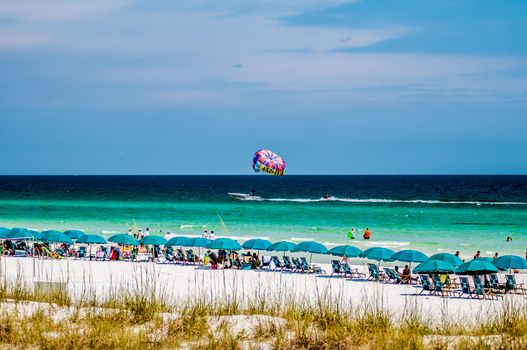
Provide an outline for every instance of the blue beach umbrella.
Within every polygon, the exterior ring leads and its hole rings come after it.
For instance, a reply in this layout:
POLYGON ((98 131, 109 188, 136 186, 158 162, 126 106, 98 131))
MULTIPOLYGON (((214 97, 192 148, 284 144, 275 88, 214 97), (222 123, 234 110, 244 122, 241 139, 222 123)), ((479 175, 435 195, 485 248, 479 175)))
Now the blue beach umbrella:
POLYGON ((428 256, 421 252, 414 250, 402 250, 398 252, 397 252, 393 255, 392 255, 391 259, 395 261, 408 262, 411 264, 413 262, 423 262, 427 260, 428 256))
POLYGON ((362 253, 362 257, 378 261, 392 261, 391 257, 396 253, 392 250, 387 248, 381 247, 374 247, 366 250, 362 253))
POLYGON ((4 239, 7 238, 8 235, 10 231, 10 229, 4 227, 0 227, 0 239, 4 239))
POLYGON ((212 241, 208 246, 207 244, 207 248, 212 249, 217 249, 234 250, 239 250, 242 248, 240 244, 235 240, 234 240, 227 238, 219 238, 212 241))
POLYGON ((338 246, 333 248, 329 250, 329 254, 336 256, 345 256, 350 258, 355 257, 360 257, 363 251, 358 248, 355 247, 350 245, 341 245, 343 246, 338 246))
POLYGON ((128 234, 116 234, 107 239, 109 240, 107 241, 119 244, 135 246, 139 245, 139 242, 132 236, 128 234))
POLYGON ((64 234, 71 238, 75 240, 85 235, 86 234, 82 231, 78 230, 66 230, 68 231, 64 231, 64 234))
POLYGON ((453 265, 446 261, 440 260, 428 260, 416 266, 413 270, 414 273, 419 274, 427 274, 454 273, 456 269, 453 265))
POLYGON ((211 240, 208 239, 203 237, 198 237, 194 238, 191 238, 189 241, 189 246, 201 248, 206 247, 211 243, 211 240))
POLYGON ((461 265, 456 272, 456 274, 461 275, 481 275, 494 273, 498 273, 498 268, 490 262, 480 259, 475 259, 461 265))
POLYGON ((284 252, 288 251, 292 251, 296 245, 296 244, 286 241, 280 241, 270 245, 270 246, 265 249, 268 251, 280 251, 284 252))
POLYGON ((298 252, 306 252, 310 253, 310 265, 311 263, 313 254, 328 254, 328 250, 323 244, 313 241, 306 241, 300 243, 295 246, 293 251, 298 252))
POLYGON ((107 244, 107 243, 106 239, 99 235, 95 234, 86 234, 77 239, 76 243, 93 244, 107 244))
POLYGON ((41 234, 36 231, 25 229, 27 228, 12 228, 7 235, 8 240, 9 239, 18 240, 26 240, 41 239, 41 234))
POLYGON ((73 244, 73 242, 71 238, 61 232, 53 230, 49 230, 41 232, 43 236, 41 239, 46 242, 51 243, 58 243, 73 244))
POLYGON ((435 254, 428 258, 428 261, 434 260, 443 261, 450 263, 452 266, 457 267, 463 264, 463 262, 460 258, 453 254, 449 253, 437 253, 439 254, 435 254))
POLYGON ((186 246, 190 246, 190 240, 192 240, 188 237, 181 236, 177 236, 172 238, 165 244, 168 246, 179 246, 181 247, 186 246))
POLYGON ((261 250, 265 250, 272 244, 270 241, 262 239, 250 239, 243 243, 242 248, 245 249, 261 250))
POLYGON ((145 237, 140 241, 144 244, 147 245, 155 245, 153 246, 165 245, 167 244, 167 240, 164 238, 160 236, 154 235, 150 235, 145 237))
POLYGON ((493 260, 492 263, 494 265, 500 269, 506 270, 509 269, 527 269, 527 260, 522 257, 511 255, 505 255, 493 260))

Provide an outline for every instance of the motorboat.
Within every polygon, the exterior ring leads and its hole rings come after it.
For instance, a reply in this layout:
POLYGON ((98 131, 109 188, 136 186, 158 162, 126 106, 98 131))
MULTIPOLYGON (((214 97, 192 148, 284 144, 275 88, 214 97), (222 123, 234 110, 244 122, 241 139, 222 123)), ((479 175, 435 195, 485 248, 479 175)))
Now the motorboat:
POLYGON ((228 193, 228 194, 232 200, 249 201, 260 201, 263 199, 259 196, 253 195, 252 194, 240 193, 228 193))

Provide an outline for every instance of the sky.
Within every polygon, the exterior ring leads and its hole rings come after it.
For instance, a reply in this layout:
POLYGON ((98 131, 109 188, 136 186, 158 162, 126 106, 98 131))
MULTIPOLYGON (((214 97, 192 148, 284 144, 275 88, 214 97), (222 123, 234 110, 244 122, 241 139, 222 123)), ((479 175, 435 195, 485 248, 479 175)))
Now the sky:
POLYGON ((230 0, 159 1, 137 0, 0 0, 0 174, 251 174, 252 154, 263 147, 279 153, 287 163, 286 174, 527 174, 527 2, 523 0, 408 1, 362 0, 230 0))

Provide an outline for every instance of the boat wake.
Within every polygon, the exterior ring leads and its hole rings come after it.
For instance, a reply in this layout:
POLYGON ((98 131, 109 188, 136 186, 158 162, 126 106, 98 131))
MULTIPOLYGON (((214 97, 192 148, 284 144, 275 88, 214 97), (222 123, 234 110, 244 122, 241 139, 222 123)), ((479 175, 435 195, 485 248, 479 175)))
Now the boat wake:
POLYGON ((421 199, 409 200, 387 199, 382 199, 370 198, 366 199, 330 197, 328 199, 322 198, 315 199, 301 198, 268 198, 263 200, 267 201, 280 202, 314 203, 321 202, 334 202, 357 203, 371 203, 388 204, 392 203, 413 204, 448 205, 474 205, 478 206, 485 205, 501 205, 506 206, 523 205, 527 205, 527 202, 502 202, 480 201, 460 201, 438 200, 427 200, 421 199))

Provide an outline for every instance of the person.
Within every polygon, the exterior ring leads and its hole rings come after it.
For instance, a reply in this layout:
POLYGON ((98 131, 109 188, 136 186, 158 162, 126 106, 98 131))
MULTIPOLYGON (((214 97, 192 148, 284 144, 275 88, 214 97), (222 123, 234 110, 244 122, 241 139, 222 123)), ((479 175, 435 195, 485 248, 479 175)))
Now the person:
POLYGON ((212 229, 209 235, 208 239, 213 240, 215 239, 215 235, 213 230, 212 229))
POLYGON ((206 230, 204 230, 202 236, 202 238, 208 238, 209 236, 208 231, 206 230))
POLYGON ((480 251, 478 250, 474 256, 474 260, 475 259, 480 257, 480 251))
POLYGON ((363 236, 364 239, 369 240, 371 236, 371 232, 370 232, 369 228, 366 228, 366 229, 363 236))
POLYGON ((404 267, 401 277, 402 279, 402 283, 410 283, 411 281, 411 273, 410 269, 408 265, 405 265, 405 269, 404 267))
POLYGON ((459 258, 460 256, 460 252, 458 251, 456 251, 455 256, 459 258))
POLYGON ((135 239, 135 235, 133 233, 132 229, 129 229, 128 231, 128 235, 134 236, 134 237, 135 239))
POLYGON ((259 256, 258 256, 255 251, 252 255, 251 263, 251 267, 252 269, 256 269, 260 267, 261 264, 259 256))
POLYGON ((325 194, 323 198, 326 200, 330 199, 329 198, 328 194, 325 194))
POLYGON ((513 236, 508 236, 506 240, 507 242, 511 242, 513 240, 512 237, 513 236))
POLYGON ((251 192, 250 190, 251 196, 255 196, 255 192, 254 188, 251 188, 251 192))
POLYGON ((349 261, 348 257, 344 255, 341 260, 341 264, 345 264, 349 263, 349 261))
POLYGON ((355 234, 356 232, 354 228, 352 228, 351 231, 348 232, 348 238, 352 240, 355 239, 355 234))
POLYGON ((498 257, 498 252, 496 252, 493 258, 493 259, 497 259, 498 257))
POLYGON ((137 239, 143 239, 144 236, 142 231, 143 230, 139 229, 137 235, 137 239))
POLYGON ((146 237, 150 235, 150 232, 148 226, 145 231, 143 236, 146 237))

